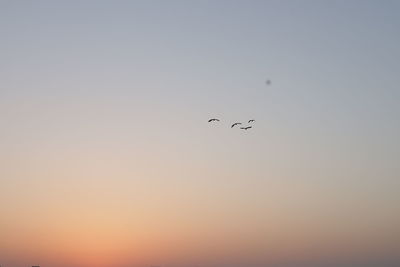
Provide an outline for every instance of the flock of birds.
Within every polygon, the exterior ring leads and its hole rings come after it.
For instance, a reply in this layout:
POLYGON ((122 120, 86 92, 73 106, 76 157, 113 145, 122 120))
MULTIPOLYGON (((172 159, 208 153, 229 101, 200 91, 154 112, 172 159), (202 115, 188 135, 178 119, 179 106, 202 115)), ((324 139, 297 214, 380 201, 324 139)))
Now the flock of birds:
MULTIPOLYGON (((214 122, 219 122, 220 120, 216 118, 213 118, 208 120, 209 123, 214 122)), ((240 122, 236 122, 231 125, 231 128, 234 128, 235 126, 242 125, 242 123, 240 122)), ((240 129, 245 130, 251 129, 252 127, 252 125, 248 125, 250 126, 240 127, 240 129)), ((248 121, 248 124, 250 124, 256 121, 253 119, 252 119, 248 121)))
MULTIPOLYGON (((245 130, 251 129, 254 126, 250 125, 256 121, 254 119, 250 119, 248 122, 248 124, 251 124, 249 125, 244 127, 240 127, 240 129, 245 130)), ((212 118, 208 120, 209 123, 216 122, 220 122, 220 120, 216 118, 212 118)), ((231 128, 234 128, 235 126, 242 125, 242 122, 236 122, 231 125, 231 128)), ((266 80, 266 84, 267 86, 271 85, 271 81, 270 80, 266 80)))

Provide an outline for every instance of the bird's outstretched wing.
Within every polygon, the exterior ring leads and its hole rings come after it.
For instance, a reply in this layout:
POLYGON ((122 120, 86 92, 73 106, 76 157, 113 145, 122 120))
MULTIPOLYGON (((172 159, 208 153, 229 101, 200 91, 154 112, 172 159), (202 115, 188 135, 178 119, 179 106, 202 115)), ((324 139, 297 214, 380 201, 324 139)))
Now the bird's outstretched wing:
POLYGON ((253 119, 249 120, 248 123, 251 123, 256 121, 253 119))
POLYGON ((219 121, 221 120, 217 119, 213 118, 214 119, 209 119, 208 122, 219 121))
POLYGON ((232 128, 237 125, 243 124, 238 122, 233 124, 232 123, 231 128, 232 128))
POLYGON ((251 128, 252 128, 252 126, 248 126, 246 127, 242 127, 239 129, 247 130, 251 128))

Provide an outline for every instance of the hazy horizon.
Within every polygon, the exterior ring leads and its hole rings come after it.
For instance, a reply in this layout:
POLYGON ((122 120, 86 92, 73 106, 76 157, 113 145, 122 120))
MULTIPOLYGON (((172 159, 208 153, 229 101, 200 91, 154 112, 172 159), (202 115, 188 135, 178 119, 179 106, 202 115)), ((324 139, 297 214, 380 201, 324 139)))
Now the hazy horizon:
POLYGON ((0 266, 5 267, 126 267, 143 266, 184 267, 389 267, 400 266, 400 74, 400 1, 343 0, 333 1, 217 1, 14 1, 0 0, 0 266), (229 127, 233 122, 255 119, 254 127, 246 131, 229 127), (210 124, 207 120, 215 117, 222 121, 210 124))

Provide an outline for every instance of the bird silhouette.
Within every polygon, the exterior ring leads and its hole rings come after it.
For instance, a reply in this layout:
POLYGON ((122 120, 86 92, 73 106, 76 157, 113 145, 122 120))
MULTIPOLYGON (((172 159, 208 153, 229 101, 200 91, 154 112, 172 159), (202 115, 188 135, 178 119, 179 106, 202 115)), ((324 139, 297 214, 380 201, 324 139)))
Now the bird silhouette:
POLYGON ((208 122, 219 121, 221 120, 214 118, 213 119, 209 119, 208 122))
POLYGON ((251 128, 252 128, 252 126, 248 126, 246 127, 242 127, 239 129, 247 130, 251 128))
POLYGON ((232 124, 231 127, 232 128, 237 125, 243 124, 239 122, 235 122, 237 123, 232 124))
POLYGON ((251 123, 256 121, 253 119, 249 120, 248 123, 251 123))

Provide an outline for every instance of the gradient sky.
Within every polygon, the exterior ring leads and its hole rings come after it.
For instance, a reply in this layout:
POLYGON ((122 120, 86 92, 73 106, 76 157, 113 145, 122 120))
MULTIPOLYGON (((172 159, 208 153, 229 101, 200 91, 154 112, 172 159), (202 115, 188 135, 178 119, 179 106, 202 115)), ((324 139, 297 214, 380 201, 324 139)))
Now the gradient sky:
POLYGON ((274 266, 317 267, 400 267, 400 1, 216 1, 21 1, 1 0, 0 5, 0 265, 4 267, 24 267, 37 264, 46 267, 132 267, 136 266, 263 267, 274 266), (256 119, 255 127, 248 131, 230 130, 229 123, 256 119), (212 125, 206 122, 211 117, 218 117, 222 122, 212 125), (265 86, 265 79, 271 79, 273 85, 265 86))

